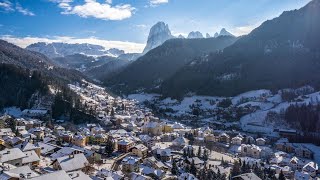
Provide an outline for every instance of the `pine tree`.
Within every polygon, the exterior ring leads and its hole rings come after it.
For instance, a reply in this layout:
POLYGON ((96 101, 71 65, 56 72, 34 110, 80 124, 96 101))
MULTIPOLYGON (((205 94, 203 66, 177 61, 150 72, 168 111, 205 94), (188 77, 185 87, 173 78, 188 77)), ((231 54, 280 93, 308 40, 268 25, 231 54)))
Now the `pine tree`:
POLYGON ((173 175, 178 175, 178 173, 179 171, 175 160, 173 160, 171 172, 173 175))
POLYGON ((197 157, 199 157, 200 159, 201 155, 201 146, 198 147, 197 157))
POLYGON ((113 118, 115 114, 114 109, 113 107, 111 110, 111 114, 110 114, 113 118))
POLYGON ((201 169, 198 174, 198 179, 203 180, 207 179, 206 178, 206 170, 205 169, 201 169))
POLYGON ((286 180, 285 176, 284 175, 282 169, 279 175, 279 180, 286 180))
POLYGON ((107 155, 108 156, 110 157, 112 154, 114 150, 113 142, 112 142, 111 138, 108 138, 107 143, 106 141, 105 152, 107 155))
POLYGON ((239 175, 241 173, 240 170, 241 172, 240 167, 240 163, 237 161, 235 161, 233 166, 231 174, 233 176, 231 177, 239 175))
POLYGON ((204 148, 203 156, 203 160, 206 161, 208 160, 208 153, 206 148, 204 148))
POLYGON ((194 161, 193 159, 190 167, 190 173, 194 175, 195 177, 197 173, 197 169, 194 163, 194 161))
POLYGON ((190 166, 187 164, 185 167, 185 171, 186 173, 190 173, 190 166))
POLYGON ((183 148, 183 157, 186 158, 188 156, 186 147, 184 150, 183 148))
POLYGON ((241 173, 246 173, 247 169, 246 167, 246 163, 245 159, 242 163, 241 169, 241 173))

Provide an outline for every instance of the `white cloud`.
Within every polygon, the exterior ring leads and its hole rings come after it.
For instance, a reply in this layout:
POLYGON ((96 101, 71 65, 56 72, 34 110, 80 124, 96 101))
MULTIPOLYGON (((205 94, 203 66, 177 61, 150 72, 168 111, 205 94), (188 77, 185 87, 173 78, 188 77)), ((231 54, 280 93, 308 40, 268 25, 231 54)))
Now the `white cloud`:
POLYGON ((261 23, 258 23, 256 24, 244 26, 241 26, 237 27, 232 30, 232 33, 237 36, 246 35, 250 33, 251 31, 259 26, 260 26, 261 23))
POLYGON ((35 14, 29 10, 25 8, 24 8, 18 3, 17 2, 15 6, 10 2, 11 1, 5 0, 1 2, 0 3, 0 8, 6 11, 7 12, 15 12, 15 11, 23 14, 24 15, 30 16, 34 16, 35 14))
POLYGON ((112 0, 106 0, 105 3, 100 3, 95 0, 84 0, 84 4, 78 5, 74 5, 72 4, 73 0, 51 0, 51 2, 53 2, 57 3, 60 8, 64 10, 61 14, 74 14, 85 18, 89 17, 93 17, 98 19, 109 20, 121 20, 129 18, 133 15, 135 8, 133 7, 129 4, 122 4, 114 6, 110 5, 112 4, 112 0))
POLYGON ((153 6, 159 6, 157 5, 165 4, 169 2, 169 0, 150 0, 150 5, 153 6))
POLYGON ((16 10, 24 15, 33 16, 35 16, 35 14, 29 10, 25 8, 23 8, 18 2, 16 5, 16 10))
POLYGON ((12 8, 12 3, 10 1, 6 0, 1 2, 0 3, 0 8, 6 11, 14 11, 13 6, 12 8))
POLYGON ((128 53, 138 53, 142 52, 145 46, 145 44, 123 41, 114 41, 99 39, 95 37, 83 38, 77 38, 65 36, 61 36, 47 37, 44 38, 40 37, 30 37, 32 36, 24 37, 16 37, 9 35, 2 35, 4 36, 0 36, 0 39, 2 39, 9 42, 24 48, 31 44, 39 42, 44 42, 48 43, 57 42, 62 42, 71 44, 80 43, 86 43, 100 45, 106 48, 106 49, 115 48, 121 49, 128 53))

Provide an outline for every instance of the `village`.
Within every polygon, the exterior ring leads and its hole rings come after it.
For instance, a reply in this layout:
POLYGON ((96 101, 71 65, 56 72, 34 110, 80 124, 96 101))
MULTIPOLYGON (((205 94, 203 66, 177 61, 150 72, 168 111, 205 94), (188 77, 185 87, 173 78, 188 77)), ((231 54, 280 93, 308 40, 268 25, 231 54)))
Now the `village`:
POLYGON ((195 126, 181 122, 158 118, 151 109, 135 100, 111 96, 105 89, 90 83, 69 85, 70 89, 80 95, 86 106, 93 107, 97 122, 84 124, 73 128, 63 120, 51 118, 49 109, 25 109, 18 115, 14 113, 4 113, 0 118, 0 165, 1 171, 0 178, 4 180, 30 179, 39 180, 49 180, 53 179, 66 180, 105 180, 115 180, 130 179, 134 180, 163 179, 193 180, 226 179, 255 179, 291 179, 302 180, 319 178, 320 148, 312 144, 294 143, 288 141, 293 132, 289 130, 279 131, 278 136, 241 131, 239 128, 233 129, 217 126, 213 126, 209 123, 195 126))

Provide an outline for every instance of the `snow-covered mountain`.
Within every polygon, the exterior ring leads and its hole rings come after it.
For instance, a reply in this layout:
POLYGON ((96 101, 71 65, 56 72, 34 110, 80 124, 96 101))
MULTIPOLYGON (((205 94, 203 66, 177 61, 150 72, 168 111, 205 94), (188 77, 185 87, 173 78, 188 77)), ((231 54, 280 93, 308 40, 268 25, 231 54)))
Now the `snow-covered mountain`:
POLYGON ((174 37, 175 36, 172 36, 171 32, 168 25, 163 22, 159 22, 152 26, 152 28, 150 30, 147 42, 147 44, 143 52, 143 54, 144 54, 153 49, 159 46, 165 42, 165 41, 174 37))
POLYGON ((214 38, 218 37, 219 35, 217 32, 214 34, 214 38))
POLYGON ((107 56, 117 57, 122 54, 124 54, 124 52, 125 51, 114 48, 107 50, 102 46, 98 45, 89 44, 85 43, 81 44, 56 43, 50 43, 38 42, 40 43, 35 43, 30 45, 26 47, 26 49, 37 52, 39 52, 45 55, 50 58, 63 57, 70 55, 79 54, 81 54, 89 56, 102 56, 109 55, 107 56))
POLYGON ((211 38, 211 37, 209 33, 206 33, 206 38, 211 38))
POLYGON ((235 36, 229 32, 224 28, 223 28, 221 29, 219 34, 217 33, 216 32, 215 37, 222 36, 235 36))
POLYGON ((204 38, 201 32, 197 31, 193 31, 189 33, 188 36, 189 39, 202 38, 204 38))

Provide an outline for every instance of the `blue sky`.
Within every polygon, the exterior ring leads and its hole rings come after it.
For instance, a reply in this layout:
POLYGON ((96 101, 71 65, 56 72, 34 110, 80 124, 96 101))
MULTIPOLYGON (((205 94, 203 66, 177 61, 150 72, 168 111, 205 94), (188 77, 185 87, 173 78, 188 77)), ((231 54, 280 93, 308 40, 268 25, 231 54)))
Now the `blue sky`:
POLYGON ((201 31, 203 34, 208 33, 212 35, 223 27, 236 35, 241 35, 249 33, 252 29, 258 26, 264 21, 279 16, 283 11, 297 9, 307 4, 310 0, 0 0, 0 37, 23 47, 31 43, 39 41, 54 42, 52 41, 73 43, 78 42, 86 42, 104 45, 108 48, 115 47, 121 48, 129 52, 141 51, 146 43, 147 38, 150 27, 158 21, 163 21, 169 24, 169 27, 174 35, 182 34, 185 35, 191 31, 201 31))

